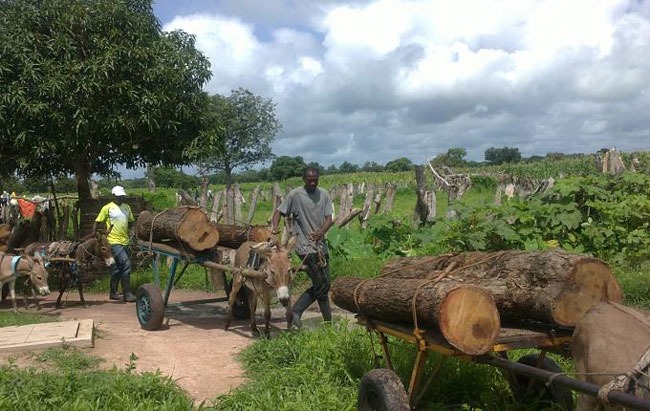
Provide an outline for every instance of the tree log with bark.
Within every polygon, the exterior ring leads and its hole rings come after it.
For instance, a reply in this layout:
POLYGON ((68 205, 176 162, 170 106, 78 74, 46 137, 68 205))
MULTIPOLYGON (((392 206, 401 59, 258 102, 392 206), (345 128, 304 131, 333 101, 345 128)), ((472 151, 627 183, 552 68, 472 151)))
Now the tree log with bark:
POLYGON ((545 251, 518 251, 512 250, 493 252, 470 252, 437 256, 409 257, 389 261, 381 270, 381 276, 400 279, 423 278, 433 278, 452 264, 455 267, 446 278, 460 283, 478 286, 490 292, 494 298, 502 320, 507 321, 533 320, 565 326, 574 326, 592 306, 601 301, 621 302, 623 298, 621 289, 609 266, 605 262, 585 255, 571 254, 559 248, 545 251))
POLYGON ((178 207, 173 209, 169 209, 157 214, 154 214, 148 211, 142 211, 139 216, 135 226, 135 232, 138 238, 145 241, 162 242, 170 240, 179 242, 188 246, 195 251, 202 251, 214 248, 217 244, 219 239, 219 232, 215 227, 211 225, 206 215, 201 209, 194 207, 178 207))
POLYGON ((441 277, 429 279, 412 278, 408 279, 384 277, 369 279, 344 277, 336 279, 332 287, 332 299, 339 307, 389 322, 417 324, 418 328, 439 328, 442 334, 451 345, 465 353, 473 355, 483 354, 493 347, 500 330, 500 321, 497 309, 490 293, 478 287, 458 283, 441 277))
POLYGON ((260 242, 268 241, 272 236, 271 230, 267 226, 255 225, 244 226, 231 224, 219 224, 211 223, 219 231, 219 238, 218 245, 236 250, 242 244, 247 241, 260 242))

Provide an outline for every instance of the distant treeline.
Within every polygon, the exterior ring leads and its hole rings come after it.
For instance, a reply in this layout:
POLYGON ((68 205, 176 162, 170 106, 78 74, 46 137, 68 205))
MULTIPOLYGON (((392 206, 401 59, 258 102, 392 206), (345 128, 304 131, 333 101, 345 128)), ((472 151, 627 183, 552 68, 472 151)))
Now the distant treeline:
MULTIPOLYGON (((449 167, 458 172, 500 172, 538 178, 556 177, 560 174, 565 175, 583 175, 598 172, 593 163, 594 156, 607 151, 606 147, 594 154, 575 154, 549 153, 543 156, 522 157, 518 149, 509 147, 496 148, 492 147, 485 151, 485 162, 465 161, 466 150, 462 148, 452 148, 430 160, 433 167, 449 167)), ((233 174, 233 181, 240 183, 261 182, 278 182, 301 176, 305 167, 310 166, 317 168, 322 175, 350 174, 359 172, 382 173, 393 173, 413 170, 415 165, 409 158, 401 157, 383 164, 372 161, 359 165, 345 161, 338 166, 332 165, 326 167, 316 162, 306 163, 301 156, 278 156, 272 162, 270 167, 257 170, 246 170, 233 174)), ((187 174, 177 168, 167 167, 154 167, 149 170, 157 187, 193 190, 201 184, 202 176, 187 174)), ((51 183, 40 179, 20 179, 10 178, 2 182, 2 189, 19 193, 42 193, 51 191, 51 183)), ((77 189, 76 178, 60 178, 53 181, 55 191, 59 193, 74 193, 77 189)), ((650 168, 650 152, 624 153, 623 158, 627 163, 634 158, 641 159, 642 171, 650 168)), ((148 188, 148 181, 146 177, 119 181, 128 188, 148 188)), ((211 185, 221 185, 225 183, 225 174, 220 172, 206 177, 211 185)), ((118 181, 114 178, 105 178, 97 182, 100 189, 104 192, 118 181)))

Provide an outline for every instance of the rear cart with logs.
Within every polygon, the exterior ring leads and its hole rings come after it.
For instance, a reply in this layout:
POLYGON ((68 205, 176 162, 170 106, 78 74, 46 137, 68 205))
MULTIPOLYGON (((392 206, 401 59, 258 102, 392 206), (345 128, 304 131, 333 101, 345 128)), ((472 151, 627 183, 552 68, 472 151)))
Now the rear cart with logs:
MULTIPOLYGON (((546 356, 547 352, 567 353, 571 341, 572 329, 553 329, 542 325, 523 328, 510 328, 502 327, 494 345, 487 353, 480 355, 468 355, 450 345, 438 330, 431 329, 424 332, 410 325, 391 323, 382 321, 358 314, 357 321, 369 331, 371 336, 376 334, 378 339, 387 368, 377 368, 366 373, 361 380, 358 398, 358 409, 363 411, 372 410, 389 410, 394 411, 415 409, 429 386, 436 381, 438 367, 425 376, 425 366, 429 351, 468 361, 498 367, 511 387, 516 398, 521 399, 533 394, 542 399, 567 410, 574 410, 571 390, 597 397, 600 387, 565 375, 562 370, 551 358, 546 356), (407 390, 394 371, 388 345, 389 337, 412 343, 416 351, 415 359, 407 390), (515 349, 537 349, 540 353, 526 355, 515 361, 508 358, 508 352, 515 349)), ((608 395, 609 402, 613 405, 620 405, 637 410, 650 410, 650 401, 619 391, 611 391, 608 395)))
MULTIPOLYGON (((228 298, 232 285, 232 281, 228 281, 225 276, 225 271, 231 271, 235 269, 232 265, 225 265, 220 263, 221 259, 217 250, 199 253, 175 248, 166 244, 149 242, 140 240, 138 244, 142 251, 151 253, 153 257, 153 268, 154 282, 141 285, 138 289, 136 295, 136 312, 141 328, 148 330, 157 330, 162 324, 166 308, 176 306, 186 306, 218 302, 228 302, 228 298), (220 297, 171 303, 169 300, 173 287, 177 285, 185 273, 190 264, 197 264, 204 267, 217 270, 218 275, 222 276, 219 282, 224 285, 225 297, 220 297), (161 291, 159 268, 164 264, 166 259, 170 259, 169 273, 163 295, 161 291)), ((233 308, 233 316, 238 319, 246 319, 249 315, 247 288, 243 286, 237 296, 237 300, 233 308)), ((245 277, 265 278, 266 274, 250 269, 239 269, 245 277)))

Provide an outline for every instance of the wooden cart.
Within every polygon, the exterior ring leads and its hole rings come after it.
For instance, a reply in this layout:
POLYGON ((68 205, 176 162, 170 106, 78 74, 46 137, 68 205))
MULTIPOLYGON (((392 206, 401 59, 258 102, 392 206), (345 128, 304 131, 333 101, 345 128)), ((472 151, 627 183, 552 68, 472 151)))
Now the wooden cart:
MULTIPOLYGON (((162 324, 166 308, 174 306, 186 306, 216 302, 227 302, 231 287, 231 283, 225 279, 225 272, 234 270, 234 266, 219 264, 220 258, 216 251, 200 253, 190 252, 173 248, 164 244, 139 241, 138 245, 145 252, 153 253, 153 268, 154 282, 141 285, 138 289, 136 295, 136 312, 141 328, 148 330, 157 330, 162 324), (169 298, 173 287, 177 285, 190 264, 198 264, 205 267, 218 269, 223 277, 222 282, 226 296, 213 298, 170 303, 169 298), (169 273, 163 295, 161 291, 159 269, 167 258, 172 259, 169 268, 169 273)), ((242 287, 237 297, 237 301, 233 307, 233 316, 238 319, 246 319, 249 315, 247 292, 246 287, 242 287)), ((249 269, 242 269, 242 275, 250 277, 265 277, 265 274, 249 269)))
MULTIPOLYGON (((557 364, 550 358, 546 356, 547 352, 568 353, 573 329, 554 330, 540 326, 534 326, 523 328, 501 328, 499 337, 489 353, 478 356, 467 355, 452 347, 437 330, 429 330, 424 333, 416 333, 412 326, 384 322, 361 315, 356 315, 358 322, 363 325, 373 334, 377 334, 387 368, 371 370, 362 377, 359 391, 358 410, 388 410, 395 411, 412 409, 416 407, 426 389, 435 379, 437 370, 432 371, 422 386, 426 360, 429 352, 435 352, 448 356, 498 367, 510 385, 517 398, 523 398, 526 394, 536 391, 545 399, 569 410, 573 410, 573 400, 571 390, 596 397, 600 387, 565 375, 557 364), (416 356, 407 391, 393 369, 391 357, 387 345, 388 337, 395 338, 415 344, 416 356), (537 349, 540 353, 525 356, 516 361, 508 360, 508 351, 515 349, 537 349)), ((616 404, 639 410, 650 410, 650 401, 628 394, 612 390, 608 397, 611 404, 616 404)))

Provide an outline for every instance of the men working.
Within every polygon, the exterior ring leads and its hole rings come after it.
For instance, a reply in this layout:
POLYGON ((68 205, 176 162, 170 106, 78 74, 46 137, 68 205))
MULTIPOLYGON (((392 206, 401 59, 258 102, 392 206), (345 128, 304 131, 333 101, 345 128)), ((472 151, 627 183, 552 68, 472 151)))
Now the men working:
POLYGON ((319 171, 313 167, 307 167, 303 172, 304 186, 292 190, 278 207, 274 211, 272 219, 272 231, 274 235, 279 234, 278 225, 282 216, 292 221, 288 226, 292 235, 297 235, 297 243, 295 250, 303 263, 307 268, 307 272, 313 285, 302 294, 292 308, 293 316, 292 323, 295 328, 302 328, 301 315, 313 302, 317 300, 324 321, 331 322, 332 317, 328 294, 330 286, 329 255, 325 236, 332 224, 333 205, 328 192, 318 187, 319 171))
POLYGON ((105 205, 100 211, 93 225, 93 232, 96 231, 97 223, 105 223, 108 234, 108 241, 111 246, 115 264, 111 266, 110 289, 109 299, 113 300, 123 300, 127 302, 134 302, 137 298, 132 294, 130 285, 131 265, 128 246, 129 246, 129 225, 134 222, 134 217, 129 205, 125 203, 126 193, 122 186, 117 185, 112 188, 111 192, 113 197, 113 201, 105 205), (121 297, 117 291, 120 281, 122 285, 123 294, 121 297))

